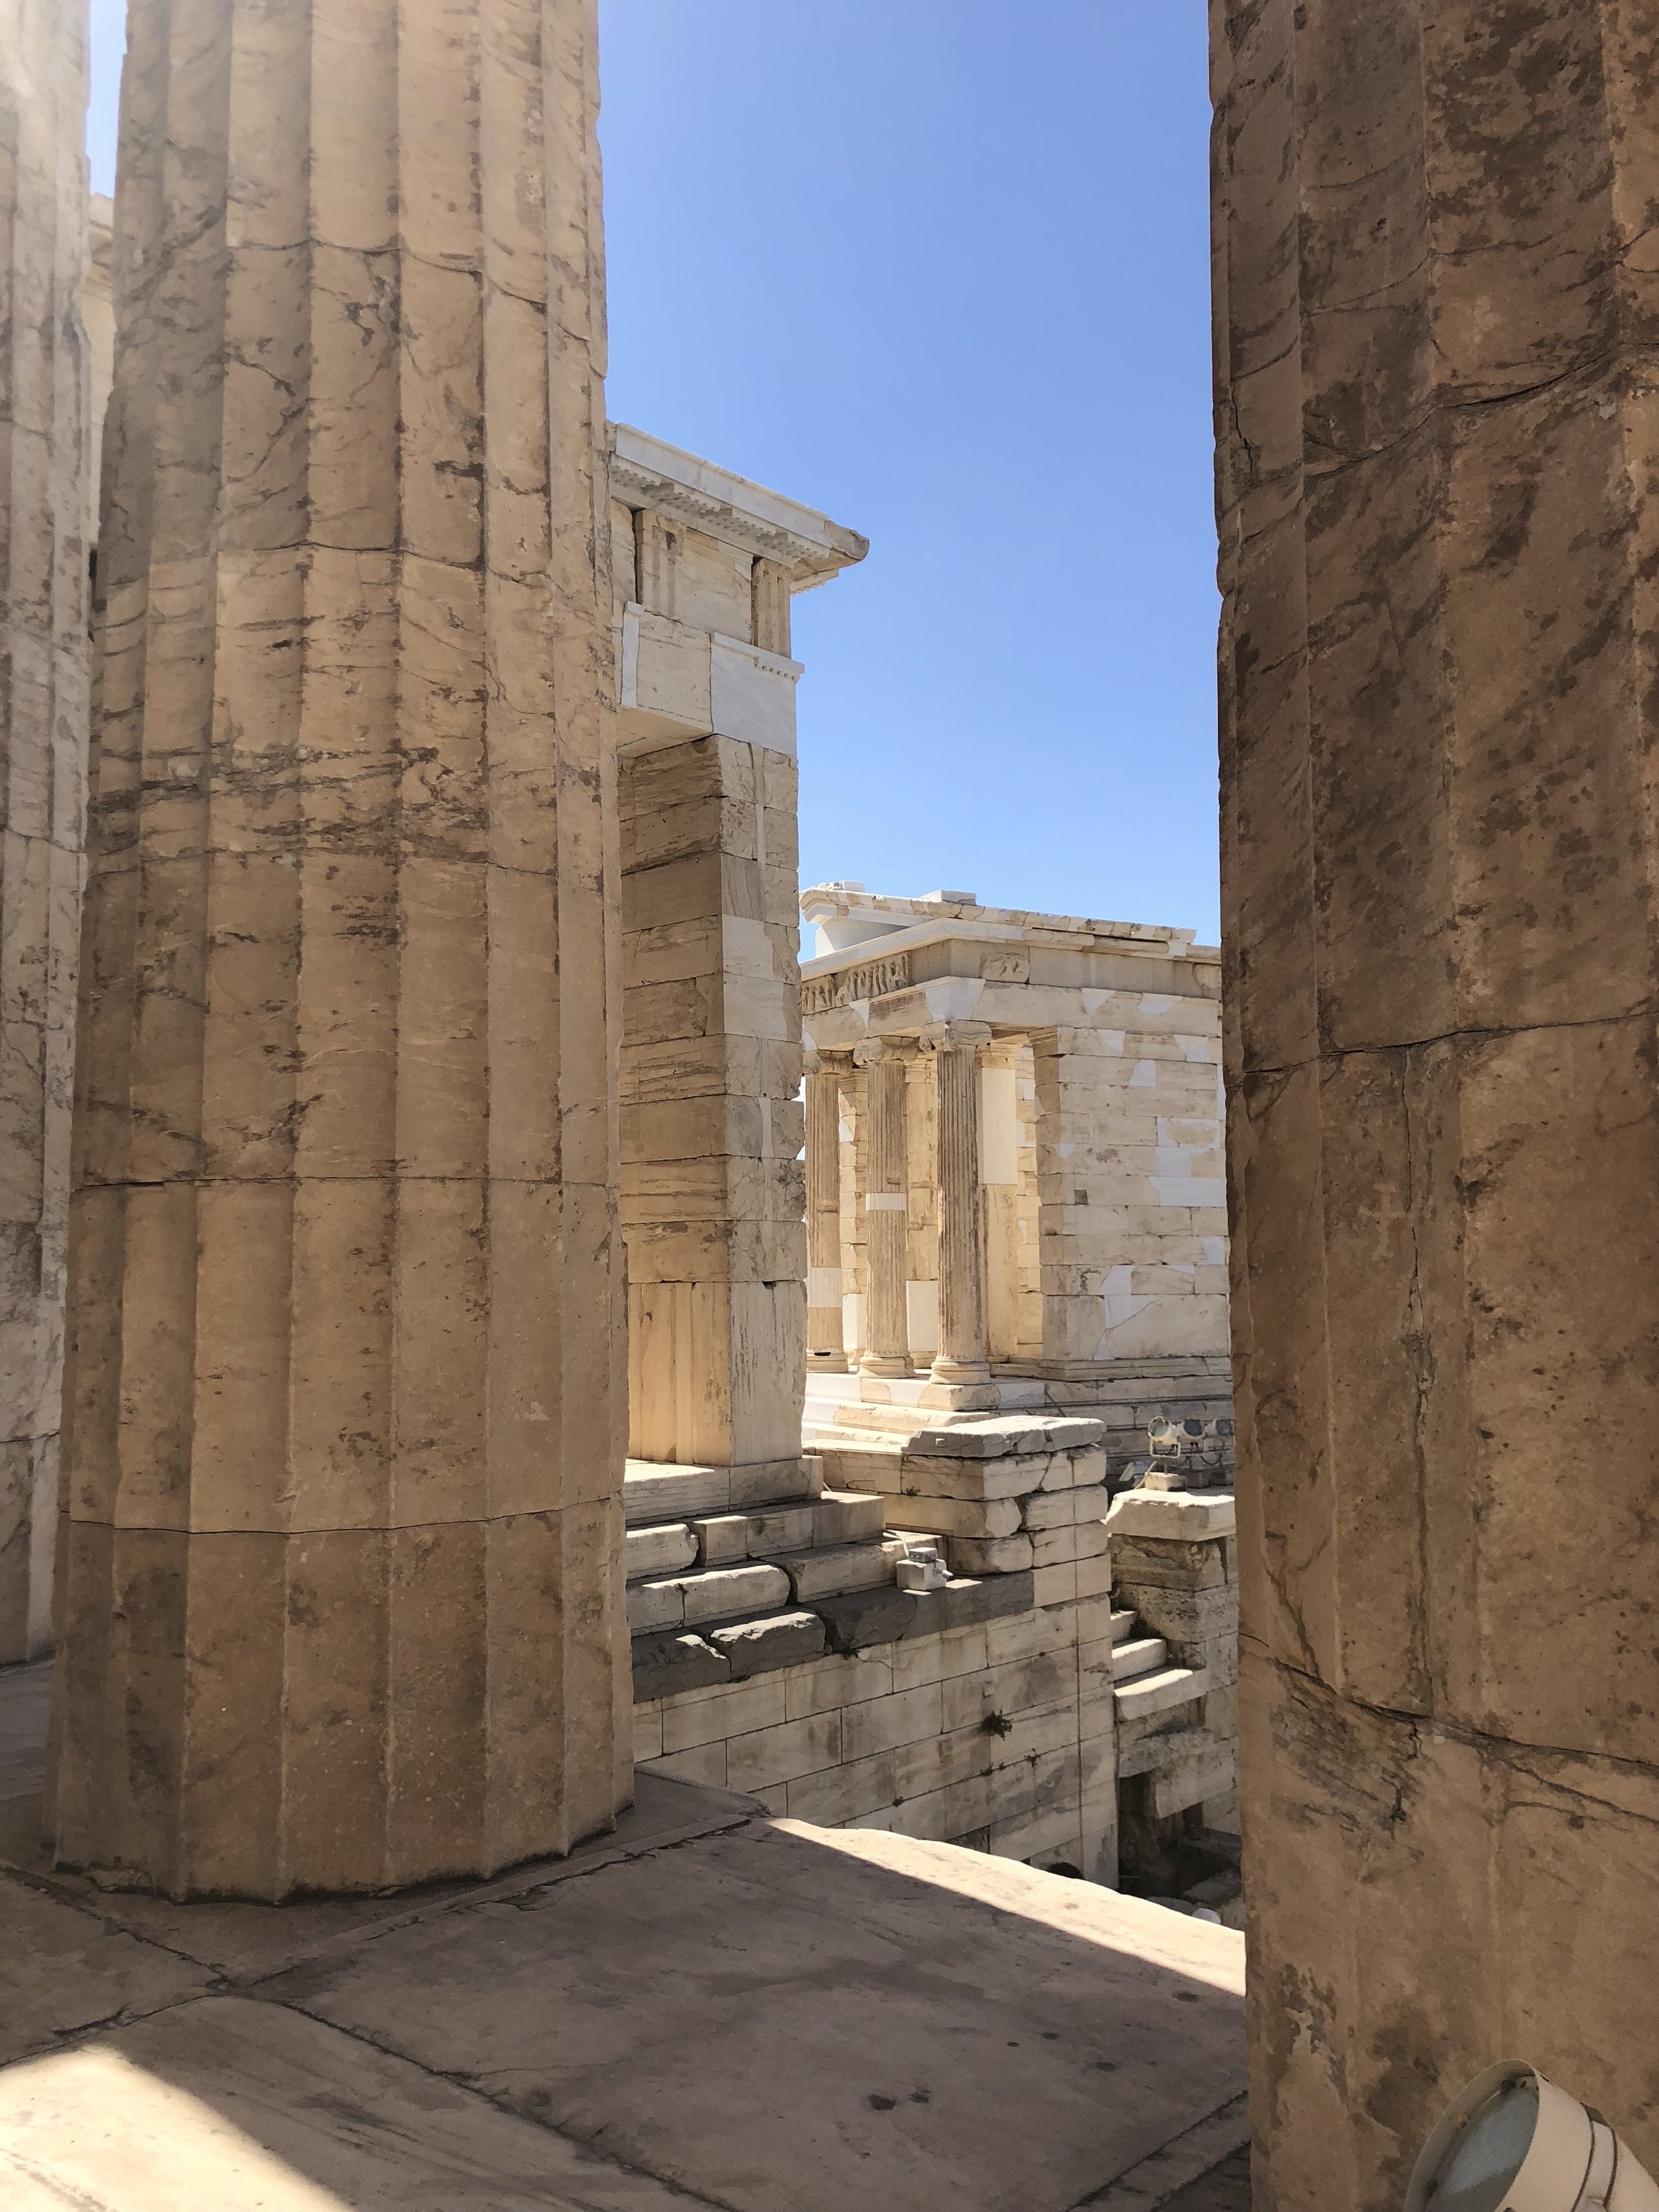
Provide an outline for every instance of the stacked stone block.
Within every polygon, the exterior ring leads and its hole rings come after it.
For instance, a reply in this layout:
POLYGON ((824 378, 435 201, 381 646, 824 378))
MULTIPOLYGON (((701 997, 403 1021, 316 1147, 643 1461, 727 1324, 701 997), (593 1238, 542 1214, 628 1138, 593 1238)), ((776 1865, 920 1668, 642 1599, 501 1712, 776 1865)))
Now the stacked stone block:
POLYGON ((1120 1702, 1119 1778, 1134 1806, 1123 1822, 1127 1830, 1137 1812, 1148 1839, 1196 1808, 1208 1828, 1237 1830, 1237 1552, 1233 1501, 1211 1492, 1133 1492, 1119 1496, 1109 1518, 1115 1603, 1162 1647, 1160 1669, 1128 1684, 1120 1702))
POLYGON ((624 990, 622 1111, 623 1220, 629 1250, 630 1450, 641 1460, 755 1466, 799 1456, 805 1352, 805 1249, 796 902, 797 771, 793 758, 763 746, 714 734, 629 757, 621 769, 624 990))
POLYGON ((890 1526, 937 1540, 951 1570, 963 1577, 1032 1571, 1037 1602, 1095 1593, 1078 1581, 1106 1588, 1104 1519, 1109 1503, 1100 1425, 1084 1419, 1001 1417, 920 1431, 908 1439, 872 1440, 868 1448, 834 1447, 825 1453, 826 1464, 851 1488, 866 1488, 884 1497, 890 1526))
POLYGON ((975 1587, 1004 1609, 951 1626, 922 1604, 907 1634, 886 1636, 781 1672, 643 1698, 635 1708, 635 1754, 646 1769, 753 1794, 773 1813, 828 1826, 866 1826, 953 1842, 1115 1883, 1116 1811, 1109 1595, 1035 1606, 1029 1576, 993 1577, 975 1587))

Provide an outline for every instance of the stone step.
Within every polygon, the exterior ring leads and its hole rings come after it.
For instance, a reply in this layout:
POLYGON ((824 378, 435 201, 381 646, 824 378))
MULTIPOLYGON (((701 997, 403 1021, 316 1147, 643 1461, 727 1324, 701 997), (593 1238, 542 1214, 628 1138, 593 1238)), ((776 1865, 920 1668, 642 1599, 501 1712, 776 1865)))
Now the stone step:
POLYGON ((1120 1644, 1131 1637, 1135 1628, 1137 1617, 1133 1610, 1114 1610, 1110 1618, 1111 1638, 1114 1644, 1120 1644))
POLYGON ((1155 1637, 1132 1638, 1115 1644, 1113 1654, 1112 1673, 1114 1682, 1127 1682, 1164 1668, 1169 1658, 1165 1639, 1155 1637))
POLYGON ((907 1555, 902 1540, 816 1547, 780 1556, 771 1563, 786 1571, 796 1604, 809 1604, 817 1599, 891 1585, 896 1581, 897 1562, 907 1555))
POLYGON ((813 1454, 799 1458, 733 1468, 676 1465, 630 1459, 625 1464, 623 1489, 624 1518, 629 1527, 748 1511, 775 1504, 811 1502, 821 1495, 824 1483, 822 1462, 813 1454))
POLYGON ((695 1626, 714 1620, 732 1620, 748 1615, 778 1612, 791 1602, 790 1577, 777 1565, 750 1564, 630 1583, 626 1589, 626 1612, 632 1633, 695 1626))
POLYGON ((750 1512, 696 1518, 690 1522, 699 1563, 704 1566, 731 1564, 823 1546, 844 1543, 879 1542, 885 1530, 883 1498, 868 1493, 827 1492, 815 1500, 750 1512))
POLYGON ((1196 1700, 1206 1694, 1209 1686, 1206 1668, 1169 1668, 1143 1675, 1130 1682, 1115 1685, 1114 1693, 1120 1721, 1140 1719, 1196 1700))
POLYGON ((672 1522, 627 1528, 624 1542, 625 1577, 629 1581, 669 1577, 696 1565, 699 1557, 698 1540, 691 1525, 683 1522, 672 1522))

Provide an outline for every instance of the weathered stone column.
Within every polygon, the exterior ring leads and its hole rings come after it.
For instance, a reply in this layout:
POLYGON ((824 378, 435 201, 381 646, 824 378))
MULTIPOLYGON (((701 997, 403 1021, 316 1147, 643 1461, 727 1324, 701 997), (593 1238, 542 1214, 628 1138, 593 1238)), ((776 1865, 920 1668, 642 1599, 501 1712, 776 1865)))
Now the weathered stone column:
POLYGON ((873 1041, 854 1048, 854 1060, 866 1073, 868 1130, 867 1177, 864 1200, 867 1244, 866 1343, 860 1363, 861 1373, 876 1379, 909 1375, 906 1291, 908 1248, 906 1118, 907 1056, 892 1044, 873 1041))
POLYGON ((961 1408, 997 1403, 986 1355, 979 1157, 978 1049, 991 1036, 988 1024, 946 1021, 922 1031, 921 1042, 935 1070, 937 1122, 937 1182, 939 1207, 939 1348, 931 1367, 927 1402, 939 1402, 933 1394, 945 1394, 945 1402, 961 1408))
POLYGON ((807 1357, 810 1367, 825 1372, 848 1371, 844 1340, 841 1236, 840 1139, 842 1066, 838 1060, 810 1053, 805 1063, 805 1151, 808 1252, 807 1357))
POLYGON ((87 219, 85 137, 87 9, 83 0, 6 0, 0 7, 0 207, 9 255, 0 265, 0 417, 7 461, 0 477, 0 543, 3 544, 5 642, 0 655, 0 744, 4 744, 3 838, 0 842, 0 1664, 34 1656, 49 1646, 58 1488, 74 1017, 88 717, 87 584, 88 387, 81 312, 87 219))
POLYGON ((1019 1159, 1020 1127, 1018 1093, 1019 1064, 1023 1040, 1018 1037, 996 1037, 980 1054, 980 1174, 984 1210, 986 1332, 988 1357, 1007 1360, 1018 1358, 1020 1348, 1019 1159))
POLYGON ((1654 1054, 1659 831, 1651 800, 1659 625, 1659 152, 1650 11, 1548 0, 1520 11, 1459 0, 1227 0, 1214 14, 1223 806, 1233 1325, 1239 1432, 1242 1775, 1259 2212, 1397 2206, 1415 2150, 1443 2100, 1474 2069, 1515 2050, 1607 2113, 1650 2166, 1658 2161, 1659 1930, 1651 1897, 1659 1808, 1659 1646, 1654 1613, 1659 1090, 1654 1054))
POLYGON ((60 1665, 48 1812, 58 1857, 191 1896, 367 1888, 491 1870, 605 1828, 628 1793, 629 1663, 619 1570, 623 1334, 616 1210, 617 946, 593 21, 588 0, 513 10, 134 0, 114 230, 118 356, 104 481, 105 697, 93 788, 71 1234, 60 1665))

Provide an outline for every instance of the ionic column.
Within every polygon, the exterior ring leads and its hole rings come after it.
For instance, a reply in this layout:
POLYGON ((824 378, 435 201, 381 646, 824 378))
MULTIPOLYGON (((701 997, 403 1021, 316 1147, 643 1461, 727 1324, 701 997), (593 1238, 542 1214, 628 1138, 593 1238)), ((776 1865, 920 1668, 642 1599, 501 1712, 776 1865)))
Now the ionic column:
POLYGON ((878 1379, 909 1375, 907 1304, 908 1219, 905 1094, 906 1061, 896 1047, 873 1040, 854 1048, 854 1060, 866 1073, 868 1130, 866 1185, 864 1201, 866 1221, 866 1345, 860 1364, 862 1374, 878 1379))
POLYGON ((979 1148, 977 1049, 992 1034, 984 1024, 958 1022, 934 1024, 921 1033, 921 1046, 932 1057, 937 1088, 937 1183, 939 1201, 939 1348, 929 1375, 932 1387, 981 1393, 991 1384, 984 1334, 979 1148))
POLYGON ((1019 1153, 1018 1070, 1023 1039, 1015 1036, 997 1038, 980 1054, 979 1084, 980 1122, 979 1144, 984 1243, 986 1331, 988 1356, 994 1359, 1016 1359, 1019 1351, 1020 1273, 1018 1233, 1019 1206, 1019 1153))
POLYGON ((88 721, 87 609, 88 393, 81 306, 86 220, 86 0, 13 0, 0 13, 0 228, 8 252, 0 264, 0 422, 7 456, 0 483, 4 660, 0 685, 0 1664, 29 1657, 48 1648, 58 1494, 74 1013, 88 721))
POLYGON ((848 1366, 844 1346, 840 1201, 840 1094, 842 1078, 840 1062, 811 1053, 805 1061, 805 1156, 808 1240, 808 1366, 823 1372, 846 1372, 848 1366))
POLYGON ((115 222, 116 365, 102 494, 103 707, 93 788, 70 1235, 59 1665, 47 1812, 57 1857, 187 1896, 368 1889, 491 1871, 607 1827, 629 1791, 628 1644, 621 1601, 621 1249, 616 1225, 617 946, 594 48, 590 0, 520 9, 133 0, 115 222))

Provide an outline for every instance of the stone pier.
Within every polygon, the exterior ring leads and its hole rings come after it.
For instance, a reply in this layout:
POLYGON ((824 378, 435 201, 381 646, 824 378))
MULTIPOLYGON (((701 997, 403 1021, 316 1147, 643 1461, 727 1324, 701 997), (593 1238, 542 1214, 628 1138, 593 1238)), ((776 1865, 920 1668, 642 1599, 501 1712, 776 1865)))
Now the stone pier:
POLYGON ((58 1860, 184 1896, 369 1889, 495 1869, 608 1827, 630 1790, 622 1566, 622 1322, 615 1070, 620 997, 593 21, 587 0, 553 0, 505 36, 477 6, 414 11, 137 0, 131 16, 113 255, 117 339, 100 554, 105 646, 80 1016, 58 1689, 47 1814, 58 1860))
POLYGON ((1606 2113, 1650 2168, 1659 2163, 1659 1929, 1652 1899, 1659 1801, 1659 1647, 1654 1606, 1659 1128, 1654 1054, 1656 832, 1652 799, 1659 562, 1659 154, 1650 12, 1545 0, 1523 10, 1385 0, 1230 2, 1214 10, 1218 493, 1221 550, 1222 789, 1241 1586, 1241 1752, 1258 2212, 1398 2206, 1416 2148, 1453 2089, 1495 2057, 1517 2052, 1606 2113))
POLYGON ((0 1664, 27 1657, 48 1647, 57 1512, 74 1023, 88 723, 88 384, 81 308, 88 211, 84 135, 87 18, 85 0, 13 0, 0 10, 0 208, 7 247, 0 273, 7 289, 0 333, 5 465, 0 475, 0 543, 3 543, 4 644, 0 654, 0 744, 3 744, 3 830, 0 834, 0 1664))
POLYGON ((625 1001, 623 1031, 623 1210, 629 1253, 629 1454, 639 1462, 738 1469, 743 1495, 798 1495, 806 1346, 799 949, 795 688, 801 665, 790 658, 789 599, 862 557, 866 542, 798 503, 623 424, 615 426, 610 474, 620 722, 625 1001))

